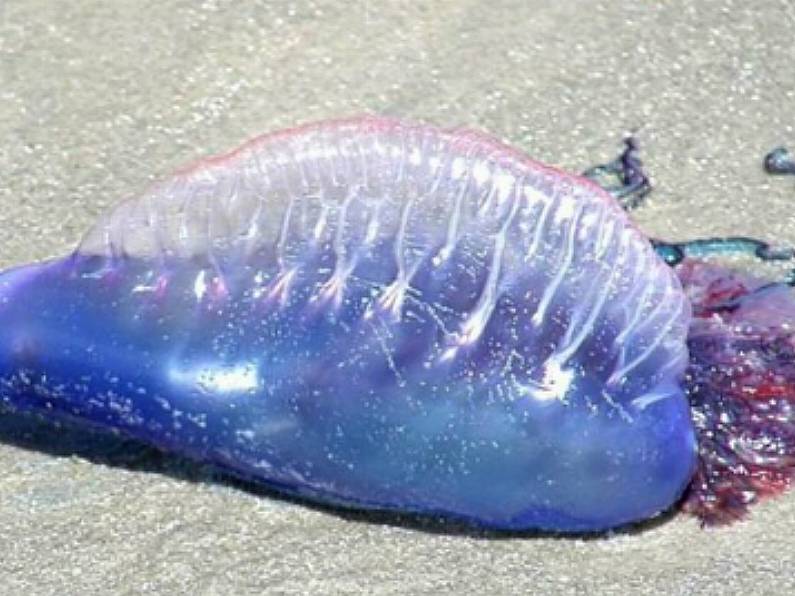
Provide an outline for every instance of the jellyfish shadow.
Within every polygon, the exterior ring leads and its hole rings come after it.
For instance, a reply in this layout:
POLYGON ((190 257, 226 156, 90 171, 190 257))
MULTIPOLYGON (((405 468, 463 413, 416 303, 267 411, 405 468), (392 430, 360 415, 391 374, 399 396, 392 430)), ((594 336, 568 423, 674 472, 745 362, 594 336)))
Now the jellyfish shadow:
POLYGON ((666 523, 678 513, 677 506, 653 518, 611 530, 593 533, 564 533, 541 530, 497 530, 481 527, 470 521, 425 514, 374 509, 358 509, 323 503, 286 493, 259 483, 241 479, 217 467, 163 451, 134 439, 110 432, 85 427, 69 422, 54 422, 35 414, 14 412, 0 408, 0 443, 58 458, 76 457, 95 464, 137 472, 165 475, 182 482, 197 484, 216 484, 233 488, 255 496, 298 505, 348 521, 394 527, 434 535, 458 536, 486 540, 501 540, 543 538, 549 539, 599 541, 619 535, 637 535, 666 523))

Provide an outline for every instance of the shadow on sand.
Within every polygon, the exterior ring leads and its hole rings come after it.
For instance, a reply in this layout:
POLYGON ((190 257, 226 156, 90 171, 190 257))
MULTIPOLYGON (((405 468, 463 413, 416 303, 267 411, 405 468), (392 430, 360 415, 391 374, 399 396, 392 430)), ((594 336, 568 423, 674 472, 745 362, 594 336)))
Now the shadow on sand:
POLYGON ((592 541, 602 540, 618 535, 635 535, 665 523, 677 514, 676 508, 652 519, 615 530, 597 533, 563 534, 545 531, 497 531, 478 527, 465 521, 426 515, 379 510, 353 509, 326 504, 286 494, 259 484, 239 479, 220 469, 159 450, 132 439, 63 422, 54 423, 35 415, 0 410, 0 443, 57 457, 77 457, 92 463, 121 468, 132 471, 167 475, 180 481, 196 483, 216 483, 232 487, 263 498, 275 499, 311 508, 353 522, 387 525, 426 533, 491 540, 546 538, 587 540, 592 541))

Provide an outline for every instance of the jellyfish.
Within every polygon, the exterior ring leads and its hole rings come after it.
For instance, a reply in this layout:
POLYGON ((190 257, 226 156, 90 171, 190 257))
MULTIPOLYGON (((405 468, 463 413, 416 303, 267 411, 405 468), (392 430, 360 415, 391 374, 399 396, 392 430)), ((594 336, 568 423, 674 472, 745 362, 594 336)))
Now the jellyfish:
MULTIPOLYGON (((752 503, 787 488, 795 465, 794 274, 780 281, 752 277, 714 262, 714 255, 749 254, 761 260, 791 260, 794 251, 742 236, 673 243, 645 237, 628 216, 652 189, 632 138, 619 158, 575 176, 541 164, 486 134, 383 118, 364 117, 316 123, 259 137, 228 154, 199 161, 106 212, 68 256, 16 267, 0 273, 0 404, 5 410, 119 434, 211 465, 227 473, 295 498, 324 505, 456 520, 477 528, 504 531, 598 532, 642 521, 679 507, 711 525, 741 518, 752 503)), ((788 173, 794 168, 783 148, 767 158, 769 172, 788 173)))

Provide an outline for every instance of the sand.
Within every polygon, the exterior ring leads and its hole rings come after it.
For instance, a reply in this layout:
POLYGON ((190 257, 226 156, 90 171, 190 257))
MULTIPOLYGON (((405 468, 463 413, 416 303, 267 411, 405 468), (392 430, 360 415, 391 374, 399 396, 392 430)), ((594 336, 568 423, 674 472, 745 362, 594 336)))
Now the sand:
MULTIPOLYGON (((792 48, 795 8, 789 0, 707 0, 658 3, 518 0, 390 2, 88 1, 0 0, 0 267, 68 252, 101 210, 195 157, 230 148, 258 133, 315 119, 368 112, 480 128, 498 135, 540 159, 575 171, 613 156, 625 131, 636 130, 657 190, 635 219, 650 234, 672 239, 731 233, 795 242, 795 180, 764 176, 759 158, 776 143, 795 143, 795 71, 792 48)), ((589 540, 551 537, 482 537, 455 528, 308 508, 219 479, 211 470, 114 438, 89 437, 8 414, 0 414, 0 591, 5 594, 233 594, 513 594, 795 594, 795 493, 759 506, 748 520, 724 529, 703 531, 694 520, 678 516, 630 532, 589 540)))

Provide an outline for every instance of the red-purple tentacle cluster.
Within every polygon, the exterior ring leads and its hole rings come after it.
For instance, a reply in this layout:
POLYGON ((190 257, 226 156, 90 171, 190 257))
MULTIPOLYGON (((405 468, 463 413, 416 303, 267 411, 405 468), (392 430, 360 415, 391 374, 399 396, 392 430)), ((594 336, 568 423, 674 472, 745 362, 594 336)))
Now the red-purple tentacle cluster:
POLYGON ((763 498, 781 493, 789 486, 795 474, 795 293, 788 286, 768 284, 750 277, 736 274, 719 267, 688 260, 678 268, 678 273, 693 304, 694 317, 688 339, 691 358, 686 380, 699 447, 699 463, 691 485, 683 500, 682 509, 699 517, 707 525, 728 523, 744 516, 750 506, 763 498))

